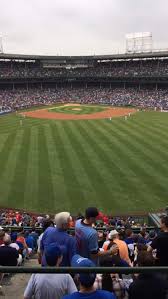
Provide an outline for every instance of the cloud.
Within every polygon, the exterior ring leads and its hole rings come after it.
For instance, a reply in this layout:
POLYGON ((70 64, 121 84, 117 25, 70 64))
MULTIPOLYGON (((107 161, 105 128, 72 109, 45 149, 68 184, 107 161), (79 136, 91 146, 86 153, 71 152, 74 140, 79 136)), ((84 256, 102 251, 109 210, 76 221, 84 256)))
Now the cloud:
POLYGON ((3 37, 5 51, 13 53, 44 54, 52 55, 57 54, 63 55, 102 54, 108 54, 119 50, 124 52, 125 44, 125 34, 131 32, 151 31, 153 34, 154 44, 156 48, 168 47, 167 35, 165 30, 168 26, 168 0, 143 0, 139 1, 133 0, 43 0, 0 0, 0 33, 3 37))

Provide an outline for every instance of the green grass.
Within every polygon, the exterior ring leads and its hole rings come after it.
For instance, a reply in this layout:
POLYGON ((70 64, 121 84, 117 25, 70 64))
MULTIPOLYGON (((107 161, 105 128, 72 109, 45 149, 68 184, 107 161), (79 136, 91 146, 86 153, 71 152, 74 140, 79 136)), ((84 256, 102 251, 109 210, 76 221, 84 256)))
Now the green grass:
POLYGON ((92 105, 93 106, 89 105, 86 105, 74 106, 68 105, 70 106, 63 106, 65 107, 61 106, 60 107, 58 106, 53 108, 49 108, 48 110, 49 112, 53 112, 73 114, 88 114, 100 112, 106 109, 107 109, 107 107, 92 105), (75 110, 73 109, 77 109, 76 108, 81 110, 75 110))
MULTIPOLYGON (((151 211, 163 208, 167 205, 168 185, 168 113, 150 112, 138 112, 126 121, 122 118, 115 118, 111 121, 107 119, 101 120, 59 121, 28 118, 23 119, 23 125, 20 126, 21 115, 12 114, 0 117, 0 207, 22 208, 30 211, 54 213, 58 211, 67 210, 73 213, 82 212, 88 205, 93 205, 108 213, 118 213, 134 211, 151 211)), ((88 107, 83 106, 83 110, 88 107)))

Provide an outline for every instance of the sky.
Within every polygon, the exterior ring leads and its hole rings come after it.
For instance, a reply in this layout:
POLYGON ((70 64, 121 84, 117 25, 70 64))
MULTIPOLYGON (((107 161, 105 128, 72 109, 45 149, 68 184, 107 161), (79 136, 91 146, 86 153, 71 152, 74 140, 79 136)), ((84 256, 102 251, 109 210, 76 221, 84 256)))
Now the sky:
POLYGON ((156 49, 168 49, 168 37, 167 33, 168 23, 168 0, 0 0, 0 35, 3 41, 3 51, 6 53, 18 53, 44 55, 93 55, 118 53, 125 52, 125 34, 133 32, 152 32, 153 38, 153 47, 156 49))

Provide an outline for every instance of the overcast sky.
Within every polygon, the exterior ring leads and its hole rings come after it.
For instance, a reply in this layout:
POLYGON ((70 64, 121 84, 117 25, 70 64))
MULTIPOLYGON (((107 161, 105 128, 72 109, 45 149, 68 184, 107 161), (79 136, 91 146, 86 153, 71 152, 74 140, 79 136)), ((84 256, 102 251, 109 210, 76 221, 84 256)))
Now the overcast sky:
POLYGON ((168 0, 0 0, 0 36, 3 36, 3 44, 4 52, 13 53, 39 54, 52 55, 79 55, 108 54, 119 51, 121 52, 125 51, 125 33, 149 31, 153 33, 154 48, 168 48, 168 0))

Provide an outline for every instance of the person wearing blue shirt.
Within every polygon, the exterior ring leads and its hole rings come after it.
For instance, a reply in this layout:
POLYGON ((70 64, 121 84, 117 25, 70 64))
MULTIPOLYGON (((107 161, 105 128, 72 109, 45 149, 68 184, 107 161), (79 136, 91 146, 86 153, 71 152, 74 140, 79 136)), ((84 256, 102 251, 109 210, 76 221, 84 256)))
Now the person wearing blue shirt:
MULTIPOLYGON (((75 292, 69 295, 64 296, 63 299, 78 299, 82 298, 89 299, 116 299, 114 293, 102 290, 95 290, 94 285, 94 283, 96 278, 96 274, 94 273, 80 273, 79 275, 78 273, 78 278, 80 286, 78 292, 75 292)), ((94 267, 95 265, 92 261, 87 258, 84 258, 78 255, 75 255, 72 259, 72 263, 71 263, 73 267, 94 267)))
POLYGON ((125 240, 124 240, 127 245, 134 244, 135 242, 135 241, 134 235, 132 229, 126 229, 125 234, 126 237, 125 240))
POLYGON ((67 229, 69 228, 69 224, 71 220, 71 218, 70 213, 66 212, 62 212, 58 214, 57 214, 55 218, 56 228, 54 227, 48 227, 45 231, 42 238, 41 242, 40 249, 42 253, 42 266, 46 266, 45 254, 45 250, 46 250, 49 244, 54 243, 61 247, 63 252, 63 258, 61 264, 61 266, 70 266, 71 261, 72 257, 76 252, 76 245, 75 238, 71 236, 67 233, 67 229))
POLYGON ((29 249, 30 247, 32 250, 33 251, 35 249, 34 244, 34 240, 32 236, 30 235, 28 231, 25 232, 25 237, 26 243, 29 249))
POLYGON ((33 228, 31 234, 30 232, 30 236, 32 236, 34 240, 34 248, 37 249, 37 241, 39 237, 38 233, 36 232, 35 228, 33 228))
POLYGON ((116 254, 117 248, 114 247, 107 251, 101 251, 99 250, 98 241, 98 236, 97 232, 92 226, 96 221, 96 217, 97 217, 99 213, 96 207, 90 207, 86 209, 85 214, 85 219, 83 220, 80 219, 76 221, 75 230, 76 241, 77 251, 78 254, 86 258, 93 260, 95 264, 98 264, 98 257, 100 256, 116 254))

